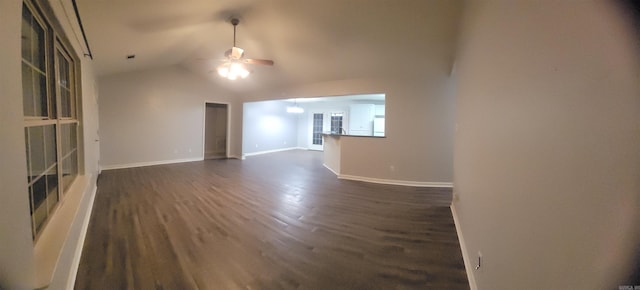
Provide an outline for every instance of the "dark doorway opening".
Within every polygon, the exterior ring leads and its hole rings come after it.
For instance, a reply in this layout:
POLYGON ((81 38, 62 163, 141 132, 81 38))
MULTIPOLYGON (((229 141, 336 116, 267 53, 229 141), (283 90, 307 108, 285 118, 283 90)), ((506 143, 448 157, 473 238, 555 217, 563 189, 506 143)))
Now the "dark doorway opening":
POLYGON ((228 158, 228 104, 210 103, 205 103, 204 146, 204 159, 221 159, 228 158))

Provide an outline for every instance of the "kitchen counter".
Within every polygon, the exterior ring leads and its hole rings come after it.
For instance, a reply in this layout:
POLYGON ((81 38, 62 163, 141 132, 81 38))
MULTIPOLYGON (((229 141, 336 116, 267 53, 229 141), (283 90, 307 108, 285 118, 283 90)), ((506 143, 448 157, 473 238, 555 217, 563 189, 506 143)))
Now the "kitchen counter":
POLYGON ((378 139, 386 137, 382 136, 365 136, 359 135, 339 134, 335 133, 325 132, 323 135, 323 162, 325 167, 332 171, 336 175, 340 176, 341 172, 342 155, 341 140, 342 137, 353 137, 376 138, 378 139))
POLYGON ((325 133, 321 133, 326 136, 339 137, 345 136, 346 137, 357 137, 374 138, 384 138, 387 136, 371 136, 359 135, 341 134, 336 133, 324 132, 325 133))

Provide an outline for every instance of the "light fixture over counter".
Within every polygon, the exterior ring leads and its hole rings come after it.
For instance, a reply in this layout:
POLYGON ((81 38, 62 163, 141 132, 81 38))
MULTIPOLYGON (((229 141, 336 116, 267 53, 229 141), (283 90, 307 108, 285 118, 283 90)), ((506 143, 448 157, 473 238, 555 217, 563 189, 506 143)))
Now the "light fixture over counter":
POLYGON ((300 107, 296 106, 290 106, 288 107, 287 108, 287 112, 290 113, 303 113, 304 111, 304 109, 300 107))
POLYGON ((294 113, 299 114, 304 112, 304 110, 303 108, 298 106, 297 104, 297 100, 294 99, 294 106, 288 106, 287 109, 287 113, 294 113))

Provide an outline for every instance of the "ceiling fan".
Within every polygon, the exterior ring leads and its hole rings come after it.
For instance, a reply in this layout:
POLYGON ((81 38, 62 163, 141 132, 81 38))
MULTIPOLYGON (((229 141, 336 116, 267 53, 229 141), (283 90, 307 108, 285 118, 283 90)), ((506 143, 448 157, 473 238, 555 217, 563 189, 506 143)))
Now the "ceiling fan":
POLYGON ((258 59, 252 59, 244 58, 244 50, 236 46, 236 28, 239 23, 239 19, 233 17, 230 22, 233 26, 234 30, 233 47, 227 50, 225 54, 226 59, 224 63, 218 67, 217 71, 221 76, 231 80, 234 80, 238 78, 246 78, 249 74, 245 64, 252 64, 274 66, 274 60, 258 59))

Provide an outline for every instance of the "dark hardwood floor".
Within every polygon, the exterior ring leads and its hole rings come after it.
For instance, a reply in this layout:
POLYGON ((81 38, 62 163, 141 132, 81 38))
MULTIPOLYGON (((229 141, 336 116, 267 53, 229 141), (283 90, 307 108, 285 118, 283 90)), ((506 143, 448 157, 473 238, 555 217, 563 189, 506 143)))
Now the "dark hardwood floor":
POLYGON ((469 289, 460 248, 449 206, 451 199, 451 189, 405 187, 340 180, 322 165, 322 153, 310 151, 288 151, 251 157, 246 160, 214 160, 137 168, 104 171, 99 179, 98 190, 76 281, 75 289, 469 289))

